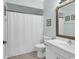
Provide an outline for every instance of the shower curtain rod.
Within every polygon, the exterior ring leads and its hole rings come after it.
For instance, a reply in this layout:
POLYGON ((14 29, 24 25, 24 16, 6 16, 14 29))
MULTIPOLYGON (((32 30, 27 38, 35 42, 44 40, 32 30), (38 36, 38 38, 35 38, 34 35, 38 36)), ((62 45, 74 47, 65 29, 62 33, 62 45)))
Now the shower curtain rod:
POLYGON ((6 10, 6 11, 13 12, 19 13, 28 14, 37 15, 44 16, 42 14, 30 13, 23 12, 19 11, 10 10, 6 10))

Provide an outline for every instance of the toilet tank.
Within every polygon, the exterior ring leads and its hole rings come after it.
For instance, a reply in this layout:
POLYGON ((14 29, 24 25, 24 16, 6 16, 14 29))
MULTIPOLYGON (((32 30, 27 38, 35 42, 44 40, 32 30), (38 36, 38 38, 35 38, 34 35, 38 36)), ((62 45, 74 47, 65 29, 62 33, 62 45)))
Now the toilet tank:
POLYGON ((52 40, 52 37, 46 36, 44 36, 44 42, 48 40, 52 40))
POLYGON ((44 36, 42 40, 41 39, 40 43, 43 43, 48 40, 52 40, 52 37, 46 36, 44 36))

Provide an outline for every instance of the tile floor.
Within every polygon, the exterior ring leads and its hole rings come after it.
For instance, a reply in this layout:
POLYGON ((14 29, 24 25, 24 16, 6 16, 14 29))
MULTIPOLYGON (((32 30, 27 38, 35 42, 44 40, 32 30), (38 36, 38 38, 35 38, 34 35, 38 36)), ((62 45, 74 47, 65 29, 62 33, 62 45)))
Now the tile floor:
POLYGON ((46 59, 44 58, 38 58, 36 52, 32 52, 30 53, 24 54, 16 56, 10 57, 7 59, 46 59))

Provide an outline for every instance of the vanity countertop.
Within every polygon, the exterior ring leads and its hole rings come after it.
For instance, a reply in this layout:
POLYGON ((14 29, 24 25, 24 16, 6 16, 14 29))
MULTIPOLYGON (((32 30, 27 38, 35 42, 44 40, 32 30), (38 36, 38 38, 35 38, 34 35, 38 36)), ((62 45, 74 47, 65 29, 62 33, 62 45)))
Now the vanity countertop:
POLYGON ((67 42, 61 40, 55 39, 53 40, 47 40, 46 43, 48 43, 57 47, 64 50, 73 54, 75 54, 75 45, 68 45, 67 42))

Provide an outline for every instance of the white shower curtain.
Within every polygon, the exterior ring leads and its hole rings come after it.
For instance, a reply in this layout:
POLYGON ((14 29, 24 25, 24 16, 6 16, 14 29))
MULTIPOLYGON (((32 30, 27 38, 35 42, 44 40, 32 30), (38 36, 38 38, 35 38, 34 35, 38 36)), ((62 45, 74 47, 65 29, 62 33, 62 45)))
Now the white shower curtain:
POLYGON ((42 40, 43 36, 43 18, 42 20, 43 17, 42 16, 27 14, 25 14, 13 12, 8 12, 7 19, 8 17, 8 37, 7 42, 8 40, 7 46, 7 50, 9 58, 11 56, 13 56, 21 54, 30 52, 34 50, 35 43, 36 45, 38 43, 42 40))

